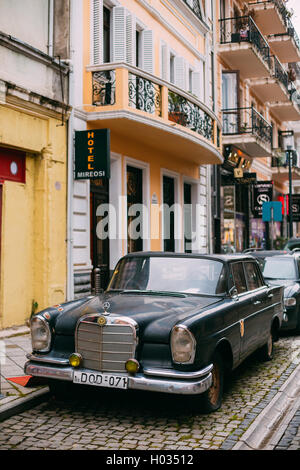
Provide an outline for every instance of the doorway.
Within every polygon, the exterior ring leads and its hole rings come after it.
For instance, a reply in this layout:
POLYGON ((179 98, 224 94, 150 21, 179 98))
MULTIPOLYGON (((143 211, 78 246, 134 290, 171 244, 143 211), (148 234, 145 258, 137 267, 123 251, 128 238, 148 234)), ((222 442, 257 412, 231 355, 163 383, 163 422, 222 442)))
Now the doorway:
MULTIPOLYGON (((90 185, 90 231, 91 241, 90 245, 91 247, 91 259, 94 268, 100 268, 101 272, 101 288, 106 289, 108 284, 110 275, 109 266, 109 243, 108 210, 105 210, 104 204, 108 204, 109 200, 109 179, 100 179, 98 180, 91 180, 90 185)), ((92 287, 94 287, 94 276, 92 276, 92 287)))

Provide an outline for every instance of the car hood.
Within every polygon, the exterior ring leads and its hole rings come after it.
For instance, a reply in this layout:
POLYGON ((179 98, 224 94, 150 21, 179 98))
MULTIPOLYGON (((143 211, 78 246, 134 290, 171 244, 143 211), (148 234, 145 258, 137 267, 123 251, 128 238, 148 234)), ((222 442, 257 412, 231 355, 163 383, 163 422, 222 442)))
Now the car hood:
POLYGON ((195 296, 179 297, 175 296, 139 294, 106 293, 106 294, 87 299, 82 303, 74 308, 69 308, 67 303, 63 305, 63 311, 56 317, 55 332, 59 335, 73 335, 78 320, 85 315, 95 313, 104 313, 103 302, 109 302, 109 308, 107 308, 107 313, 130 317, 137 322, 139 329, 139 333, 143 338, 144 341, 152 342, 168 342, 171 328, 176 324, 198 313, 202 310, 223 300, 222 298, 209 296, 195 296))
POLYGON ((300 290, 300 288, 299 283, 294 280, 289 280, 275 279, 277 280, 266 279, 267 283, 272 286, 283 286, 284 288, 284 297, 290 297, 294 294, 300 290))

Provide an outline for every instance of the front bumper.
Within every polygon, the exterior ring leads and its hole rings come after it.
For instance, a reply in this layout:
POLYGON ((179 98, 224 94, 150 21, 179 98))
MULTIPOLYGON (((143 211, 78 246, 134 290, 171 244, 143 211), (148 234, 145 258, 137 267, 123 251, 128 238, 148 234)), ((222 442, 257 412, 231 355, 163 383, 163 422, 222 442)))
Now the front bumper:
MULTIPOLYGON (((200 394, 209 389, 212 384, 212 375, 211 373, 213 366, 209 366, 199 371, 185 373, 172 370, 172 371, 157 369, 145 369, 143 373, 139 373, 134 375, 122 374, 115 374, 115 375, 128 377, 128 389, 141 390, 174 394, 185 395, 195 395, 200 394)), ((70 366, 64 366, 30 361, 25 364, 24 368, 25 374, 33 376, 51 379, 63 380, 73 382, 73 378, 74 368, 70 366)), ((75 369, 84 372, 96 372, 90 370, 82 369, 75 369)))
POLYGON ((299 308, 297 304, 296 306, 292 306, 290 307, 286 306, 285 308, 286 320, 282 322, 281 326, 281 330, 292 330, 296 328, 298 323, 298 310, 299 308))

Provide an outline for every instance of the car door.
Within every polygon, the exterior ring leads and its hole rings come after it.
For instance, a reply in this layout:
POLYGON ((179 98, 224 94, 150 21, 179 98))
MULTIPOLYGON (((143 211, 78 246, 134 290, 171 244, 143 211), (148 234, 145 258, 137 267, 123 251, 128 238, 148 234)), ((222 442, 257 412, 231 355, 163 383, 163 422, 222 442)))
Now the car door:
POLYGON ((244 268, 248 291, 251 298, 250 307, 243 320, 244 324, 244 333, 242 341, 241 354, 243 358, 250 354, 263 344, 269 330, 269 326, 271 322, 272 308, 272 294, 268 295, 268 289, 260 275, 256 262, 247 261, 242 264, 244 264, 244 268))
POLYGON ((239 361, 242 361, 244 357, 243 354, 243 345, 245 332, 245 328, 244 324, 246 318, 254 312, 255 308, 252 301, 253 297, 251 291, 249 294, 246 279, 242 260, 241 261, 231 263, 230 269, 231 273, 232 283, 236 288, 237 294, 235 305, 236 313, 236 320, 239 324, 239 361))

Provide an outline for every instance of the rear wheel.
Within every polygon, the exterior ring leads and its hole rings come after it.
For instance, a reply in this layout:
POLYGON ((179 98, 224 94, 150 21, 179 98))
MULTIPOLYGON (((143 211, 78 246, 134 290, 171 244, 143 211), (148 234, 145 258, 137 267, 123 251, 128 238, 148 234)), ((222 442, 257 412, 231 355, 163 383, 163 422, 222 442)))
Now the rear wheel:
POLYGON ((205 413, 209 413, 215 411, 220 408, 222 401, 223 392, 224 376, 224 366, 222 358, 219 353, 216 352, 213 357, 212 384, 210 388, 205 392, 201 396, 201 408, 205 413))
POLYGON ((273 359, 274 353, 274 337, 272 331, 270 331, 267 342, 259 351, 261 360, 264 361, 270 361, 273 359))

